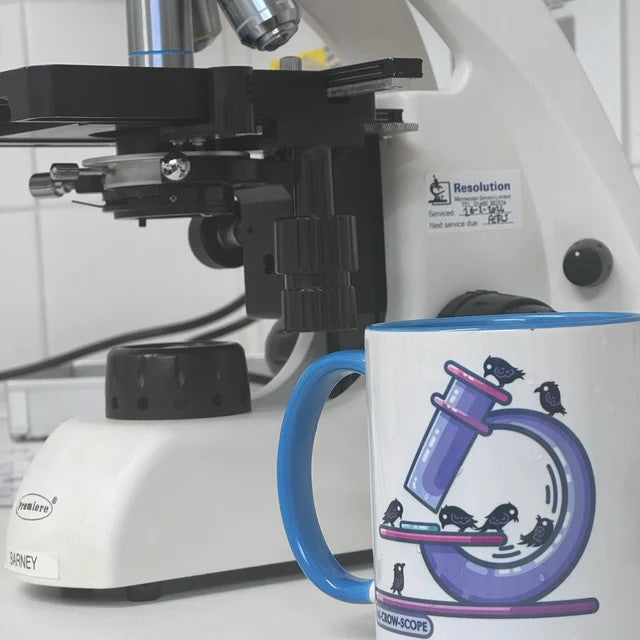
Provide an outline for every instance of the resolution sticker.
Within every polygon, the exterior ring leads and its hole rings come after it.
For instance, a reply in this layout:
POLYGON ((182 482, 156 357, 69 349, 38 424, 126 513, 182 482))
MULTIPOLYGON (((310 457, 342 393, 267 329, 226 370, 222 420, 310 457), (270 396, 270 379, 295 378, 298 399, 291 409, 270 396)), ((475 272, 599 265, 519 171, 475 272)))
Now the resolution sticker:
POLYGON ((521 174, 520 170, 488 170, 467 172, 436 172, 426 174, 427 222, 429 231, 435 232, 503 230, 507 228, 521 228, 523 224, 523 216, 521 174))

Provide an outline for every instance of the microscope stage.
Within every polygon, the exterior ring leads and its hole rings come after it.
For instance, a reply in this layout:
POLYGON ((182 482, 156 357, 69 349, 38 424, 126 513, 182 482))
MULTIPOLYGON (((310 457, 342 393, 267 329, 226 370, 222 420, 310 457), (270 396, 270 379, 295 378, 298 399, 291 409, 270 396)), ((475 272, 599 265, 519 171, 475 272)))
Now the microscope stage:
POLYGON ((250 136, 262 133, 277 146, 305 144, 296 137, 309 128, 310 142, 328 143, 327 135, 346 146, 351 143, 361 146, 364 138, 363 121, 374 120, 375 112, 371 99, 374 92, 397 87, 400 79, 421 77, 421 59, 389 59, 318 72, 253 70, 249 67, 223 67, 207 69, 188 69, 66 65, 50 65, 26 67, 0 73, 0 146, 101 146, 114 143, 127 131, 149 128, 162 130, 161 140, 176 140, 177 128, 192 127, 187 133, 204 137, 250 136))

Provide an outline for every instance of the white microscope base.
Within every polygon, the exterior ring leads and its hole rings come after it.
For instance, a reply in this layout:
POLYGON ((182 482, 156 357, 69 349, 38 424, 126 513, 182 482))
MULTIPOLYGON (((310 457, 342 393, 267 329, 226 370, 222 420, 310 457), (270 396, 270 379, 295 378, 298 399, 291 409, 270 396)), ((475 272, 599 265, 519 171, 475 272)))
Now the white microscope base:
MULTIPOLYGON (((177 422, 69 421, 57 429, 39 452, 24 480, 12 513, 7 537, 6 568, 26 582, 63 587, 105 589, 226 571, 293 560, 281 523, 276 489, 276 461, 282 409, 257 409, 252 413, 232 417, 177 422), (33 520, 44 512, 18 511, 21 500, 51 507, 44 518, 33 520)), ((329 403, 319 430, 314 479, 319 516, 333 550, 338 554, 371 548, 370 499, 364 384, 360 387, 329 403)))

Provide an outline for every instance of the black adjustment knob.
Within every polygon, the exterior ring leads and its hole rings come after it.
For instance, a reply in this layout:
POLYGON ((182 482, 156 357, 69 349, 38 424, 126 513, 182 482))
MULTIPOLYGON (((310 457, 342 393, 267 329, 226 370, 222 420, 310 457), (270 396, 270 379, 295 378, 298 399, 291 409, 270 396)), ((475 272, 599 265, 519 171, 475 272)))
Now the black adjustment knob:
POLYGON ((159 344, 116 347, 109 352, 107 360, 106 385, 106 416, 113 419, 132 420, 166 420, 216 417, 245 413, 251 411, 251 404, 246 360, 244 350, 237 343, 159 344))
POLYGON ((300 332, 331 331, 354 328, 356 324, 356 302, 355 289, 351 285, 350 274, 358 269, 356 220, 354 216, 339 215, 323 218, 301 217, 276 220, 276 271, 285 276, 285 287, 282 294, 282 306, 285 331, 300 332))
POLYGON ((211 268, 222 269, 236 268, 243 265, 243 249, 236 236, 235 226, 236 218, 232 216, 215 216, 211 217, 194 217, 190 223, 188 235, 190 247, 196 258, 203 264, 211 268))
POLYGON ((539 300, 522 296, 501 293, 496 291, 484 290, 468 291, 457 297, 447 304, 438 315, 439 318, 468 316, 518 314, 549 313, 554 311, 550 306, 539 300))
POLYGON ((282 303, 285 331, 304 332, 329 331, 336 331, 354 327, 356 320, 356 310, 355 291, 353 287, 344 285, 333 287, 321 287, 284 290, 282 294, 282 303))
POLYGON ((276 220, 276 242, 277 272, 286 275, 304 273, 318 274, 323 273, 350 272, 358 270, 356 218, 350 215, 339 215, 325 218, 300 217, 276 220))
POLYGON ((566 252, 563 263, 563 268, 566 278, 573 284, 580 287, 592 287, 604 283, 612 273, 614 260, 611 252, 606 245, 596 239, 584 239, 573 244, 566 252))

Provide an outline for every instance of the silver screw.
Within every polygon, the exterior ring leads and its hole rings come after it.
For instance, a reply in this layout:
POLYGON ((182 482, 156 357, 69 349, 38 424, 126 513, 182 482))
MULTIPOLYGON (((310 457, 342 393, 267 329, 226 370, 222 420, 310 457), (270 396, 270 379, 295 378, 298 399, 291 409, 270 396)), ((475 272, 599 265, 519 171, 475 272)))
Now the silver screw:
POLYGON ((161 171, 163 178, 173 182, 178 182, 183 180, 189 175, 191 168, 190 160, 183 154, 179 153, 172 153, 164 157, 161 163, 161 171))

